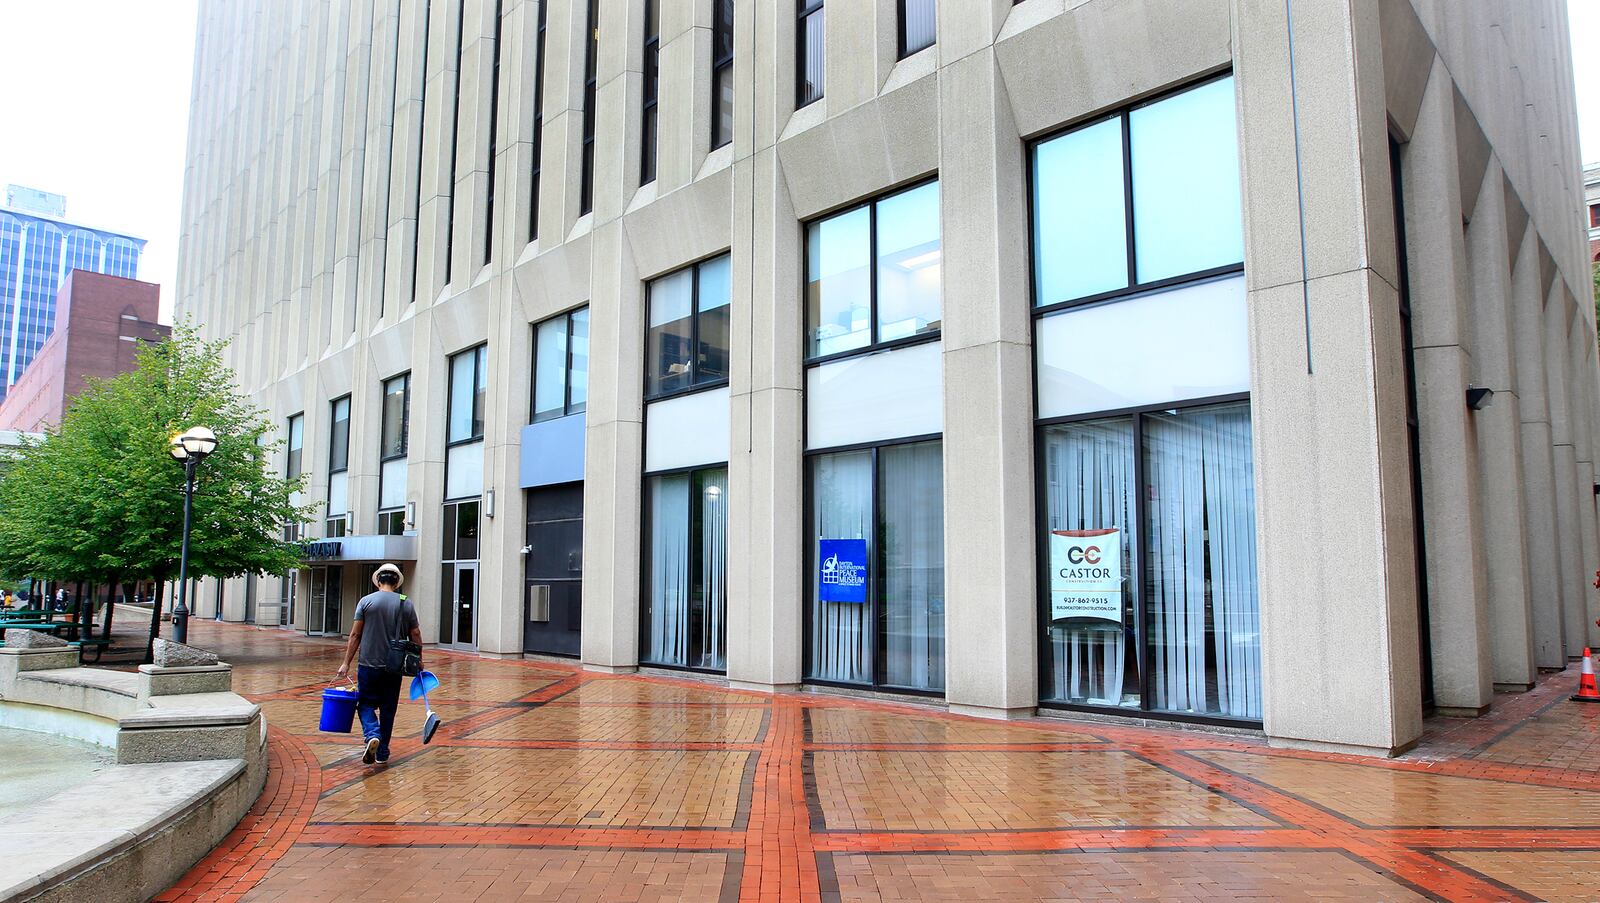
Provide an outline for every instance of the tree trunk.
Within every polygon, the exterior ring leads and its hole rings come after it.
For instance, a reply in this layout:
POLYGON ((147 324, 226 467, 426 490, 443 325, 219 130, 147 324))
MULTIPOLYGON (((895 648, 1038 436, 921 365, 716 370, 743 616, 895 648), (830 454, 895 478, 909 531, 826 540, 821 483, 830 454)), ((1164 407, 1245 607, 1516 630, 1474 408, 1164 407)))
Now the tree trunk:
POLYGON ((131 600, 130 584, 120 583, 114 578, 109 585, 106 609, 102 626, 102 636, 108 640, 110 636, 116 607, 117 591, 119 587, 123 590, 123 599, 131 600))
POLYGON ((159 636, 162 610, 162 591, 165 577, 158 576, 156 580, 156 588, 152 600, 152 610, 150 631, 143 663, 148 664, 153 663, 153 643, 155 638, 159 636))

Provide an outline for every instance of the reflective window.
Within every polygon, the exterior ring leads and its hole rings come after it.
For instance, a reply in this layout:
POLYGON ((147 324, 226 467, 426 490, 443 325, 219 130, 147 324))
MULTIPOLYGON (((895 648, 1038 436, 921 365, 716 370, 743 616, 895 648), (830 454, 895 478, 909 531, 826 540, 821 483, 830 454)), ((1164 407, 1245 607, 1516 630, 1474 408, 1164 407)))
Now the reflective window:
POLYGON ((304 417, 303 413, 291 416, 287 421, 286 460, 286 477, 291 480, 303 474, 303 447, 304 417))
POLYGON ((382 388, 382 420, 380 450, 380 460, 388 460, 406 456, 408 446, 409 404, 409 374, 404 374, 385 381, 382 388))
POLYGON ((1233 78, 1229 75, 1034 144, 1032 152, 1034 304, 1042 307, 1142 288, 1192 275, 1241 266, 1243 258, 1242 216, 1233 78))
POLYGON ((818 358, 919 336, 935 337, 941 326, 941 256, 939 186, 935 180, 807 225, 807 357, 818 358))
POLYGON ((797 0, 797 21, 796 108, 803 107, 823 97, 824 92, 825 60, 823 0, 797 0))
POLYGON ((903 58, 933 45, 936 39, 936 0, 900 0, 899 17, 899 56, 903 58))
POLYGON ((592 208, 594 181, 594 149, 596 114, 598 35, 597 8, 598 0, 588 0, 586 6, 584 83, 583 96, 580 195, 580 215, 590 213, 592 208))
POLYGON ((346 396, 331 402, 331 409, 329 473, 347 470, 348 465, 350 405, 350 397, 346 396))
POLYGON ((1147 283, 1243 261, 1242 213, 1233 81, 1229 78, 1208 83, 1132 111, 1130 119, 1134 230, 1138 282, 1147 283))
POLYGON ((645 37, 642 79, 641 178, 641 185, 654 181, 656 174, 657 136, 657 105, 659 82, 659 34, 660 0, 647 0, 645 7, 645 37))
POLYGON ((449 395, 447 421, 447 443, 454 443, 481 439, 484 434, 484 398, 486 390, 486 346, 479 347, 456 354, 449 359, 449 395))
POLYGON ((572 313, 559 315, 535 325, 533 406, 532 423, 581 412, 585 409, 587 388, 588 332, 588 308, 583 308, 572 313))
POLYGON ((730 303, 731 299, 730 256, 723 255, 653 280, 648 287, 648 326, 646 356, 646 398, 656 397, 697 387, 724 384, 728 377, 730 303))
POLYGON ((734 11, 734 0, 713 0, 712 77, 712 125, 711 148, 715 149, 728 143, 732 138, 734 93, 733 74, 734 42, 732 23, 734 11))

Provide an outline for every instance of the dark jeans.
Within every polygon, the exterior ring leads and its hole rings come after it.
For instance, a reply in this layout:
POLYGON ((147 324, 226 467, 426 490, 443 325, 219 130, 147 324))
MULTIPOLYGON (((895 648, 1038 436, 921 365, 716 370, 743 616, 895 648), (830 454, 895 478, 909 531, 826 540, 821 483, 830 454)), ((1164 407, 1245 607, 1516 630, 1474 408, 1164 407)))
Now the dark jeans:
POLYGON ((378 759, 388 759, 389 747, 402 680, 401 675, 391 674, 381 669, 358 665, 358 714, 362 724, 364 739, 379 738, 378 759))

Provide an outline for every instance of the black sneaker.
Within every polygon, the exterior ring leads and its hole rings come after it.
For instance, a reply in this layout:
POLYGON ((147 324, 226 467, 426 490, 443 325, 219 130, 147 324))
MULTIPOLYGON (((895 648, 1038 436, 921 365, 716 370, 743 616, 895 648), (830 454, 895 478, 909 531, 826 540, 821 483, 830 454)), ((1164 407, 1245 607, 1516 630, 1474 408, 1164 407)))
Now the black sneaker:
POLYGON ((371 765, 377 761, 377 752, 380 742, 379 738, 372 738, 366 741, 362 758, 363 764, 371 765))

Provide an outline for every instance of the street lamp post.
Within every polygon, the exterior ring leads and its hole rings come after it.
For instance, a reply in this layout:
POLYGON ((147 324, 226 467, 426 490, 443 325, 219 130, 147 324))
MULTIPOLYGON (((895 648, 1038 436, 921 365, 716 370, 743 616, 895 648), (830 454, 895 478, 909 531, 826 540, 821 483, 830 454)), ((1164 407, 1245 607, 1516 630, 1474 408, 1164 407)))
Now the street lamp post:
POLYGON ((200 462, 216 449, 218 440, 213 431, 205 427, 194 427, 171 438, 168 452, 185 467, 184 514, 180 566, 178 599, 172 615, 174 639, 179 643, 187 644, 187 621, 189 613, 187 605, 187 569, 192 511, 192 502, 196 470, 200 462))

